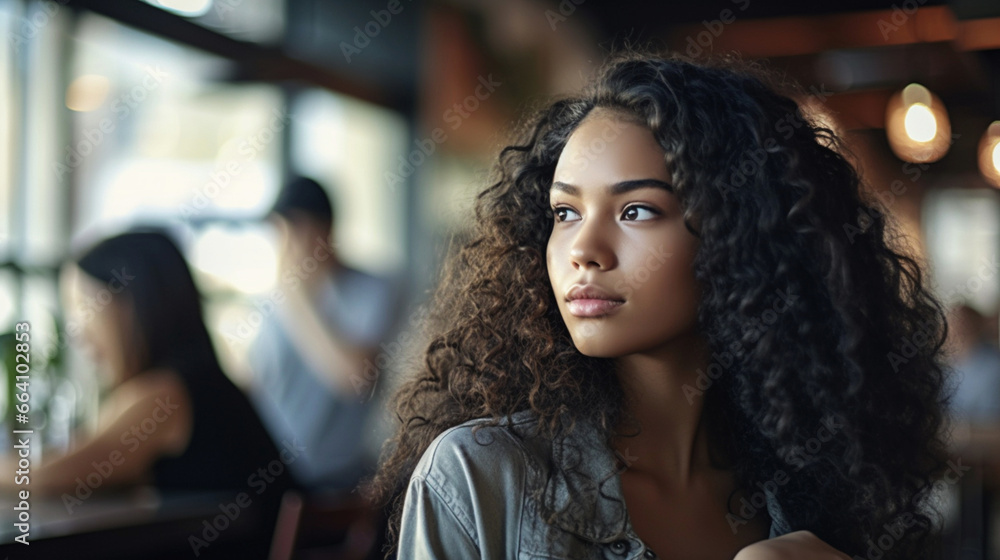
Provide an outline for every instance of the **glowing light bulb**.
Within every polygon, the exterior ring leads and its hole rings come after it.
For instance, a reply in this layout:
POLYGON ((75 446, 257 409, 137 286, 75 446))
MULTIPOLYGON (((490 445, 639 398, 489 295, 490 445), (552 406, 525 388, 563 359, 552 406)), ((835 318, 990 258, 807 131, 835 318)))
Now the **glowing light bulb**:
POLYGON ((891 97, 886 108, 886 133, 891 149, 902 161, 925 163, 939 161, 948 151, 952 140, 951 127, 946 108, 941 100, 923 85, 916 83, 911 83, 891 97))
POLYGON ((907 109, 904 121, 904 127, 907 135, 916 142, 928 142, 934 138, 937 132, 937 122, 933 113, 929 107, 922 103, 915 103, 907 109))
POLYGON ((987 181, 995 187, 1000 188, 1000 120, 991 123, 984 132, 979 142, 978 155, 979 168, 982 175, 987 181))

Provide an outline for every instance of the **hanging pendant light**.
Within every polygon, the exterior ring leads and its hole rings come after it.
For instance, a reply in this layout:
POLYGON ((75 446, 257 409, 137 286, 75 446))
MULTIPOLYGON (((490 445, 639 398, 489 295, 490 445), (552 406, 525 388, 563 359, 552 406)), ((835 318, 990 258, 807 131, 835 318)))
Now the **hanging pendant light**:
POLYGON ((992 122, 984 133, 979 143, 978 154, 979 167, 982 174, 989 183, 996 187, 1000 187, 1000 120, 992 122))
POLYGON ((923 85, 911 83, 891 97, 886 110, 886 132, 891 149, 902 160, 917 163, 926 163, 936 161, 945 155, 950 147, 951 131, 947 112, 942 101, 923 85))

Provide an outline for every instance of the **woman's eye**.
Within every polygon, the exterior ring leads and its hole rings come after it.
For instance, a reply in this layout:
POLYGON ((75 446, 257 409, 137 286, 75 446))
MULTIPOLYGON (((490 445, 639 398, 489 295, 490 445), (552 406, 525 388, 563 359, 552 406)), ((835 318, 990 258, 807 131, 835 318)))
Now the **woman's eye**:
POLYGON ((634 205, 625 209, 622 215, 624 219, 632 221, 641 221, 655 218, 660 213, 648 207, 639 205, 634 205))
POLYGON ((553 211, 557 222, 562 222, 566 221, 571 220, 571 215, 575 215, 578 220, 579 215, 574 211, 566 207, 555 207, 553 211))
MULTIPOLYGON (((622 215, 623 219, 630 221, 641 221, 653 219, 661 213, 649 207, 641 205, 634 205, 625 209, 622 215)), ((581 218, 576 211, 566 207, 556 207, 552 209, 557 222, 574 221, 581 218)))

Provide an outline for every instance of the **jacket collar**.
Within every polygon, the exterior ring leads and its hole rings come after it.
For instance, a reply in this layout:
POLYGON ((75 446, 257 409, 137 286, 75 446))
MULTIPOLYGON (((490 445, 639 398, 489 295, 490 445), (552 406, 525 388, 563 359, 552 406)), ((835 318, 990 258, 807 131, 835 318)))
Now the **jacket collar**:
POLYGON ((590 422, 578 421, 573 433, 568 436, 563 435, 552 442, 552 460, 556 468, 544 490, 541 507, 546 517, 550 517, 554 525, 591 541, 604 542, 622 538, 629 525, 619 469, 614 453, 601 438, 599 430, 590 422))
MULTIPOLYGON (((555 468, 544 489, 540 506, 541 511, 555 526, 591 541, 604 543, 623 538, 630 526, 620 475, 623 468, 616 459, 616 453, 609 448, 595 425, 588 421, 579 421, 570 436, 563 435, 551 442, 551 456, 555 468)), ((765 488, 766 508, 771 520, 769 539, 792 531, 782 512, 776 496, 765 488)), ((514 416, 526 418, 530 411, 522 411, 514 416)))

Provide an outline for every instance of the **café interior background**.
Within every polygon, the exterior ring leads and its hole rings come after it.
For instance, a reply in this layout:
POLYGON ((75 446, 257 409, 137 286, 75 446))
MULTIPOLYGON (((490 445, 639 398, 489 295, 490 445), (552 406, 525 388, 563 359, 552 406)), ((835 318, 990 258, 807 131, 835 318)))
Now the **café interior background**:
MULTIPOLYGON (((451 238, 461 239, 472 223, 471 204, 494 157, 524 112, 554 95, 575 91, 612 50, 628 45, 670 48, 695 56, 734 51, 788 73, 807 89, 809 107, 846 138, 871 189, 901 223, 915 254, 926 260, 940 294, 951 302, 966 301, 985 316, 996 344, 1000 278, 997 273, 1000 208, 1000 3, 993 0, 788 2, 741 0, 718 2, 599 2, 595 0, 384 0, 345 2, 310 0, 0 0, 0 333, 29 320, 38 354, 32 381, 34 419, 46 446, 68 447, 76 427, 95 422, 101 380, 66 338, 58 288, 58 267, 74 250, 138 223, 167 224, 175 232, 205 299, 206 319, 225 370, 239 384, 246 382, 246 352, 256 333, 253 302, 277 284, 276 234, 258 217, 269 208, 284 180, 297 174, 313 177, 331 189, 339 206, 335 243, 344 260, 360 269, 397 278, 404 290, 398 325, 384 343, 382 400, 397 379, 398 358, 414 341, 408 319, 417 318, 451 238), (932 110, 906 114, 902 93, 912 83, 932 110), (913 141, 938 143, 933 156, 913 152, 913 141)), ((10 422, 11 384, 1 383, 0 408, 10 422)), ((389 420, 370 440, 377 451, 389 420)))

